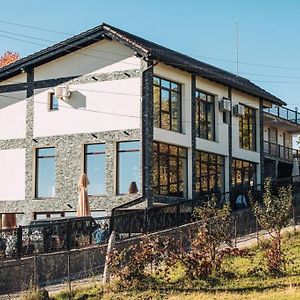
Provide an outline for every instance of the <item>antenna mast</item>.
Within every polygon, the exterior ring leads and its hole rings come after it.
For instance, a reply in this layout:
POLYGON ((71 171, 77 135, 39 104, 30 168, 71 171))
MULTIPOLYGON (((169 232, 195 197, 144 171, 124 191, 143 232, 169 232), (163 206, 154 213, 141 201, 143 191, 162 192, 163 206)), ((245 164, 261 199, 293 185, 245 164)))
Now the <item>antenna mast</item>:
POLYGON ((236 74, 238 77, 239 73, 239 35, 238 26, 238 22, 236 19, 235 23, 236 27, 235 25, 236 29, 236 74))

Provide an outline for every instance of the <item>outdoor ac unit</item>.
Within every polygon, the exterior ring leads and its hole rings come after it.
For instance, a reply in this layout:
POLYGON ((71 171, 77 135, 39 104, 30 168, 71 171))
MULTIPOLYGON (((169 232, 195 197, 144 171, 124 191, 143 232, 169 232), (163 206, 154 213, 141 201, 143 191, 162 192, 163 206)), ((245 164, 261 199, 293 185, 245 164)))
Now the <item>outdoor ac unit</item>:
POLYGON ((233 109, 233 114, 236 116, 244 116, 244 106, 240 104, 238 104, 234 106, 233 109))
POLYGON ((67 85, 65 86, 56 86, 55 88, 55 92, 54 90, 55 97, 56 97, 63 100, 67 100, 70 96, 70 92, 68 87, 67 85))
POLYGON ((225 98, 224 97, 221 101, 220 99, 219 106, 220 111, 224 112, 229 111, 231 111, 231 101, 229 99, 225 98))

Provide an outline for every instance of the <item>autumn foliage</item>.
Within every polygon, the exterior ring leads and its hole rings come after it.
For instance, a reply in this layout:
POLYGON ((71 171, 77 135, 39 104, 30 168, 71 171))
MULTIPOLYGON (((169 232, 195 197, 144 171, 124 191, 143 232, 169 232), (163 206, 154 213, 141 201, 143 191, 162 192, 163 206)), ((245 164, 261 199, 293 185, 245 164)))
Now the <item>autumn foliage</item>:
POLYGON ((20 59, 20 55, 17 52, 7 51, 0 57, 0 68, 1 68, 10 64, 20 59))

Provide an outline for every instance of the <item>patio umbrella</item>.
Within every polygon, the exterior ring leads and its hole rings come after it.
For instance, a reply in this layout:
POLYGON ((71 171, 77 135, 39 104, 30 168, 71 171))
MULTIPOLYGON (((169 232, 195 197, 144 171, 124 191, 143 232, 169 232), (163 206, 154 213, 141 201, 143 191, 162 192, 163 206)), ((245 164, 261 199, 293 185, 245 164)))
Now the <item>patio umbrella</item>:
POLYGON ((293 179, 294 182, 298 182, 300 181, 299 164, 298 160, 295 156, 293 163, 292 175, 293 179))
POLYGON ((17 227, 16 220, 16 215, 13 213, 4 213, 6 214, 2 214, 2 229, 16 228, 17 227))
POLYGON ((79 194, 79 196, 77 210, 76 216, 79 217, 85 216, 89 216, 91 215, 89 203, 88 198, 87 186, 89 183, 89 181, 85 173, 81 174, 78 184, 79 194))

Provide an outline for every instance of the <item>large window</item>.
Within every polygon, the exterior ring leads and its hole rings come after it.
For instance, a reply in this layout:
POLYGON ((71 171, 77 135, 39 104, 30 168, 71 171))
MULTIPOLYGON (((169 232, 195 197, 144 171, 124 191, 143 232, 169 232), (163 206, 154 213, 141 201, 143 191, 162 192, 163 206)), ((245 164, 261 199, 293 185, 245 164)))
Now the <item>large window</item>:
POLYGON ((232 183, 233 187, 253 186, 255 184, 256 178, 256 167, 255 163, 250 162, 242 160, 233 159, 232 167, 233 169, 232 179, 232 183))
POLYGON ((195 115, 196 127, 197 137, 208 140, 215 140, 215 109, 214 96, 211 95, 200 91, 196 91, 195 99, 196 103, 196 117, 195 115))
POLYGON ((52 148, 40 148, 36 150, 36 182, 35 197, 38 198, 55 197, 55 148, 51 147, 52 148))
POLYGON ((89 195, 100 195, 105 193, 105 144, 90 144, 85 146, 85 163, 84 168, 90 183, 88 187, 88 191, 89 195))
POLYGON ((214 192, 222 192, 224 188, 224 160, 223 156, 218 155, 204 152, 200 151, 196 151, 196 193, 199 195, 203 193, 214 192))
POLYGON ((118 142, 118 175, 117 194, 123 194, 128 193, 131 186, 135 183, 138 191, 140 188, 140 145, 139 141, 132 141, 128 142, 118 142))
POLYGON ((187 197, 187 150, 181 147, 170 145, 162 143, 154 142, 153 145, 153 171, 152 178, 153 190, 154 194, 161 195, 165 195, 177 197, 187 197))
POLYGON ((249 150, 255 151, 256 149, 256 110, 245 106, 244 109, 244 116, 239 117, 239 127, 240 143, 240 147, 244 149, 249 150))
POLYGON ((174 131, 181 132, 182 127, 181 124, 181 85, 177 83, 157 77, 154 77, 153 86, 153 95, 154 117, 154 126, 156 127, 174 131))

